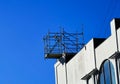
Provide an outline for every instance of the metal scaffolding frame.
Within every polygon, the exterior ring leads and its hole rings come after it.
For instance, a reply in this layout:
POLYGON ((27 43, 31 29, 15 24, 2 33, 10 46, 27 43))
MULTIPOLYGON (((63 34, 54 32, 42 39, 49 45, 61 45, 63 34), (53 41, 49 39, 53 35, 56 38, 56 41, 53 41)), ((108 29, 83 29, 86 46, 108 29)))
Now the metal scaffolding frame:
POLYGON ((74 33, 68 33, 63 30, 65 29, 63 29, 59 32, 48 32, 48 33, 47 35, 43 37, 44 43, 44 50, 45 58, 54 58, 56 59, 61 57, 63 53, 77 53, 82 47, 83 49, 84 43, 84 41, 83 32, 79 33, 78 32, 74 33))

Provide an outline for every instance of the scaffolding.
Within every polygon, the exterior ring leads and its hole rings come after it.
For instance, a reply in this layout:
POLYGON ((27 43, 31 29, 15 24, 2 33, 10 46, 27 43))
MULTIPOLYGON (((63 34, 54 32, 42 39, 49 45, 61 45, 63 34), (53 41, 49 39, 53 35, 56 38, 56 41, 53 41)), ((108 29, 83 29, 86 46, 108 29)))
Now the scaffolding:
POLYGON ((44 52, 45 58, 49 58, 58 59, 61 57, 62 57, 63 53, 66 54, 70 53, 68 54, 78 53, 78 51, 82 49, 84 45, 84 41, 83 32, 79 33, 78 32, 74 33, 68 33, 63 30, 65 29, 63 29, 59 32, 48 32, 48 33, 47 35, 43 37, 44 43, 44 52))

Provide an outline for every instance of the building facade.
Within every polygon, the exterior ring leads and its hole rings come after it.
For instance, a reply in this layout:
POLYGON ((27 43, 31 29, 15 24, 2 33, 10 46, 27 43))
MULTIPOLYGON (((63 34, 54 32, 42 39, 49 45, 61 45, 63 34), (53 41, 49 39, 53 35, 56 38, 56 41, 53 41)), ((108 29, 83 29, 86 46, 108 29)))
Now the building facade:
POLYGON ((65 53, 63 55, 61 59, 67 60, 63 63, 60 60, 56 62, 55 66, 54 64, 55 70, 55 72, 56 84, 120 84, 120 48, 120 19, 113 19, 110 24, 111 24, 111 37, 110 35, 107 39, 103 38, 94 38, 89 41, 79 52, 68 60, 67 57, 70 56, 65 53))

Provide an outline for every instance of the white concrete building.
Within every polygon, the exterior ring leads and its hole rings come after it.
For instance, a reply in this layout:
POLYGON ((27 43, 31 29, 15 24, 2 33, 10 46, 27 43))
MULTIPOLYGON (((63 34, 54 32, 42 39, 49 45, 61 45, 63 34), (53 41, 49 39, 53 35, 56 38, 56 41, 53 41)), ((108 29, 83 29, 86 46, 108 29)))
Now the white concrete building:
POLYGON ((120 48, 120 19, 113 19, 111 22, 111 36, 108 36, 110 37, 106 39, 102 38, 94 38, 89 41, 82 49, 82 50, 75 55, 70 59, 66 58, 71 55, 64 54, 63 57, 67 61, 64 63, 59 62, 61 61, 56 61, 58 62, 54 65, 55 69, 55 72, 56 84, 120 84, 120 48))

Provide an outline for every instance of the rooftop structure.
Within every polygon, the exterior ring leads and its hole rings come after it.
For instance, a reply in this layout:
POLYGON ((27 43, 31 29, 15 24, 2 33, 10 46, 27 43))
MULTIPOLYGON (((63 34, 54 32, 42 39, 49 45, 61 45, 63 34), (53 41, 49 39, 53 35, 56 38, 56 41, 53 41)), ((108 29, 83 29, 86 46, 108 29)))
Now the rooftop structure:
POLYGON ((83 39, 83 32, 81 33, 69 33, 65 31, 63 30, 65 29, 61 30, 60 32, 47 32, 49 33, 45 36, 44 36, 43 40, 44 38, 44 48, 45 58, 59 59, 59 58, 63 56, 63 54, 75 55, 79 51, 83 48, 84 44, 83 39))
MULTIPOLYGON (((66 49, 72 48, 68 46, 67 48, 63 46, 63 44, 60 44, 65 48, 62 48, 60 49, 63 49, 62 56, 57 61, 54 66, 55 68, 55 74, 56 84, 120 84, 120 20, 119 18, 113 19, 110 24, 111 24, 111 35, 107 38, 94 38, 89 41, 86 45, 82 46, 83 48, 78 51, 79 46, 75 46, 75 55, 74 52, 70 51, 66 53, 63 53, 67 50, 66 49), (72 52, 74 54, 70 55, 72 54, 68 54, 72 52)), ((59 40, 55 38, 57 43, 59 43, 59 40)), ((49 53, 52 54, 49 52, 47 53, 46 53, 48 56, 49 58, 49 53)), ((76 42, 78 43, 79 41, 75 41, 74 45, 76 42)), ((48 49, 48 51, 52 50, 50 49, 48 49)), ((52 47, 55 49, 53 46, 52 47)))
POLYGON ((62 64, 59 60, 55 63, 54 68, 55 66, 55 72, 56 84, 120 84, 120 19, 116 18, 118 19, 113 19, 111 22, 111 35, 107 38, 94 38, 89 41, 77 54, 66 63, 62 64))

